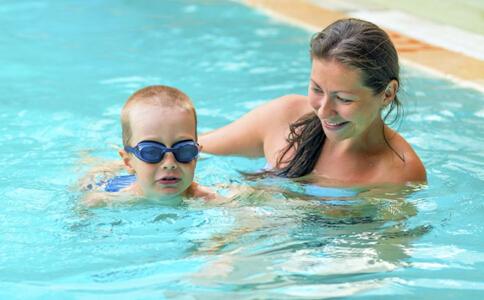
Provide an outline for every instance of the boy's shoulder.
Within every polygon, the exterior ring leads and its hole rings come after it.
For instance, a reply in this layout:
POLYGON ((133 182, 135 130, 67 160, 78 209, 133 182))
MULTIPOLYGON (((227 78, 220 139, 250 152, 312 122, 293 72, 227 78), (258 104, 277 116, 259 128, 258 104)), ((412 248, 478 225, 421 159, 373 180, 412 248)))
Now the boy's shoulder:
POLYGON ((193 181, 186 191, 185 196, 189 198, 201 198, 205 200, 215 200, 219 198, 218 194, 209 188, 205 186, 203 186, 193 181))

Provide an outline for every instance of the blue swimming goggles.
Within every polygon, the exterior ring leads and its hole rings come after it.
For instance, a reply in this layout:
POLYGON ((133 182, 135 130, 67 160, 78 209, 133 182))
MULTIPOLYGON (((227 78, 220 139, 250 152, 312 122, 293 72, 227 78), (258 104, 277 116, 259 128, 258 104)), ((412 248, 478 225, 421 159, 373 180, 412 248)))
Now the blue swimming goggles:
POLYGON ((139 159, 147 163, 153 164, 158 163, 162 161, 165 153, 169 152, 173 153, 176 160, 181 163, 188 163, 195 159, 198 155, 200 150, 199 144, 192 140, 185 140, 176 143, 170 148, 158 142, 152 141, 142 141, 138 143, 135 147, 125 146, 124 148, 126 152, 132 153, 139 159))

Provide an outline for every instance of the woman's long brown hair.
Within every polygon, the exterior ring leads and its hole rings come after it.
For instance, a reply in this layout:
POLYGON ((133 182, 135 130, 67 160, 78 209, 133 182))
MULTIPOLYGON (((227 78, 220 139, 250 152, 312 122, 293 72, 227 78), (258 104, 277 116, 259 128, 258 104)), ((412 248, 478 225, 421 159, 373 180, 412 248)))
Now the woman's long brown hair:
MULTIPOLYGON (((375 95, 383 92, 391 80, 396 80, 399 84, 399 68, 397 52, 388 35, 381 29, 372 23, 357 19, 343 19, 335 22, 311 38, 311 60, 322 59, 328 60, 333 59, 343 64, 361 70, 363 84, 372 89, 375 95)), ((322 126, 321 121, 315 113, 308 113, 290 125, 290 132, 287 138, 287 146, 281 151, 274 169, 265 172, 291 178, 300 177, 309 174, 313 169, 319 158, 326 138, 322 126), (291 149, 293 154, 288 154, 291 149)), ((402 112, 400 100, 396 96, 385 113, 384 121, 396 107, 397 111, 393 121, 398 120, 402 112)), ((393 150, 384 135, 385 141, 389 147, 393 150)))

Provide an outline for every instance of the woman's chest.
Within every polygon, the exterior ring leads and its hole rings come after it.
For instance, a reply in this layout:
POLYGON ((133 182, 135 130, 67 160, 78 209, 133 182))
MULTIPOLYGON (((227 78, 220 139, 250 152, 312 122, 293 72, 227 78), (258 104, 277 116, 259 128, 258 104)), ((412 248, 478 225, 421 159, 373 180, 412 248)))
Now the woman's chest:
POLYGON ((397 178, 402 169, 401 163, 395 160, 391 154, 384 153, 380 155, 326 155, 322 154, 318 160, 313 171, 314 175, 319 177, 326 178, 347 184, 352 185, 372 184, 394 182, 397 178))

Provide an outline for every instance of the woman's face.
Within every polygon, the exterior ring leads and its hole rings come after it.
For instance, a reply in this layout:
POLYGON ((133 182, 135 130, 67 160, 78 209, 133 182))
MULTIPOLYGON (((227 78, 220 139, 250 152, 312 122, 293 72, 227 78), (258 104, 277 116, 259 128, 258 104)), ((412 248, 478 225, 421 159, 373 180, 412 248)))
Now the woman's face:
POLYGON ((379 94, 375 95, 370 88, 363 86, 361 72, 357 69, 349 67, 334 60, 317 59, 313 59, 308 96, 310 104, 321 121, 325 133, 328 139, 332 141, 340 141, 348 139, 358 143, 367 140, 377 130, 381 131, 380 125, 382 121, 380 112, 387 100, 383 92, 379 94))

